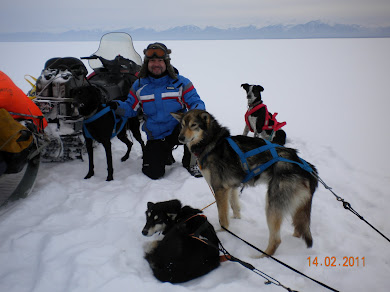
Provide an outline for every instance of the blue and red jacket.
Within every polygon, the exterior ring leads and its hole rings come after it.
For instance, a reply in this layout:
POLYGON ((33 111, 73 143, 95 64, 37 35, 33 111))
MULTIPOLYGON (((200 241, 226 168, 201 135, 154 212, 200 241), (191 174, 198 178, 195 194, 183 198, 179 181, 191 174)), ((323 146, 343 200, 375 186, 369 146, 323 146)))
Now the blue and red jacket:
POLYGON ((191 81, 181 75, 177 75, 177 79, 174 79, 168 75, 157 79, 149 76, 139 79, 134 82, 126 101, 118 101, 118 106, 117 113, 129 117, 136 117, 138 109, 142 109, 145 121, 141 129, 146 132, 148 140, 165 138, 166 136, 170 135, 179 122, 171 116, 170 112, 183 112, 195 108, 205 110, 205 105, 199 96, 191 81))

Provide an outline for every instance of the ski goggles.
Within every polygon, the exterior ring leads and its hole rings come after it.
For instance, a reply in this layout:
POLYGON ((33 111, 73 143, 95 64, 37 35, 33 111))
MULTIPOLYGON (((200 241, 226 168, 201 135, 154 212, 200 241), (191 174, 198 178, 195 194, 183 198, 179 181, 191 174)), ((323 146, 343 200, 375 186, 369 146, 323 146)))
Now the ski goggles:
POLYGON ((158 58, 165 58, 167 54, 166 51, 161 48, 157 47, 152 47, 145 50, 144 53, 147 58, 157 57, 158 58))

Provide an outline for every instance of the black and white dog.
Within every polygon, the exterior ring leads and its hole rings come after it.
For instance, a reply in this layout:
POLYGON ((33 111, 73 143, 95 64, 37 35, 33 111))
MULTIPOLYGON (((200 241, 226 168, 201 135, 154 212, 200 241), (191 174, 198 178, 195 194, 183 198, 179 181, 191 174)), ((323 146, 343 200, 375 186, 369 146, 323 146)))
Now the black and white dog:
POLYGON ((127 151, 120 161, 126 161, 129 157, 133 143, 128 139, 126 131, 128 127, 132 132, 135 138, 140 144, 143 150, 144 146, 140 131, 140 125, 138 117, 121 121, 125 124, 120 127, 121 124, 116 122, 114 112, 110 108, 103 105, 101 93, 97 87, 91 85, 87 85, 72 89, 71 94, 73 104, 84 118, 83 127, 83 133, 85 138, 87 151, 89 160, 89 169, 85 179, 91 178, 94 174, 93 140, 103 144, 105 150, 107 163, 107 181, 113 180, 113 168, 111 144, 111 139, 114 132, 127 147, 127 151), (98 118, 94 119, 92 118, 97 116, 100 116, 98 118), (103 116, 98 114, 104 112, 103 116))
POLYGON ((254 136, 257 138, 259 134, 262 135, 262 138, 267 139, 274 143, 276 143, 283 146, 286 142, 286 134, 281 128, 287 123, 285 122, 279 123, 276 119, 277 113, 272 114, 268 111, 267 107, 263 102, 261 97, 261 93, 265 89, 260 85, 250 85, 246 83, 241 85, 245 90, 247 94, 248 110, 245 115, 245 120, 246 124, 243 133, 244 136, 247 136, 249 131, 254 132, 254 136))
POLYGON ((188 206, 183 207, 179 199, 156 203, 148 202, 146 214, 146 223, 142 231, 143 236, 151 236, 157 232, 161 232, 164 236, 162 240, 153 242, 149 251, 145 251, 145 258, 149 263, 155 277, 159 280, 163 282, 179 283, 188 281, 206 274, 216 268, 220 265, 219 248, 219 240, 212 225, 208 222, 207 217, 203 215, 201 210, 195 209, 188 206))

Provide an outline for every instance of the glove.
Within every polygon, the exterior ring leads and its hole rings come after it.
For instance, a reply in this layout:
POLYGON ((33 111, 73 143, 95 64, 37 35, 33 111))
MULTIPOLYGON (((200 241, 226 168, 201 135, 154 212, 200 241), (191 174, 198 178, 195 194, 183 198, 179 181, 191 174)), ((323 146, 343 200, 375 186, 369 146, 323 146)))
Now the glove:
POLYGON ((107 105, 113 110, 116 110, 118 107, 118 103, 114 101, 110 101, 107 105))

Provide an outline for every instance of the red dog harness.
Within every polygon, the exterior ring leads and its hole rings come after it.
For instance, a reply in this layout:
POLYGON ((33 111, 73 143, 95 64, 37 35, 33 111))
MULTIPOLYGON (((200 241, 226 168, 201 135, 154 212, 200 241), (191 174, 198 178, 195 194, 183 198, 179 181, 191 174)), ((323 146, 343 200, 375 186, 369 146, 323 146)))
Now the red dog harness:
POLYGON ((285 125, 286 125, 286 122, 279 123, 276 119, 276 117, 278 113, 274 113, 271 118, 266 105, 262 103, 248 110, 245 115, 245 121, 248 127, 251 132, 255 132, 254 131, 251 126, 248 119, 250 115, 251 115, 258 110, 264 107, 265 109, 265 121, 262 130, 272 130, 276 132, 276 131, 280 129, 285 125), (273 125, 269 125, 270 120, 274 122, 274 124, 273 125))

